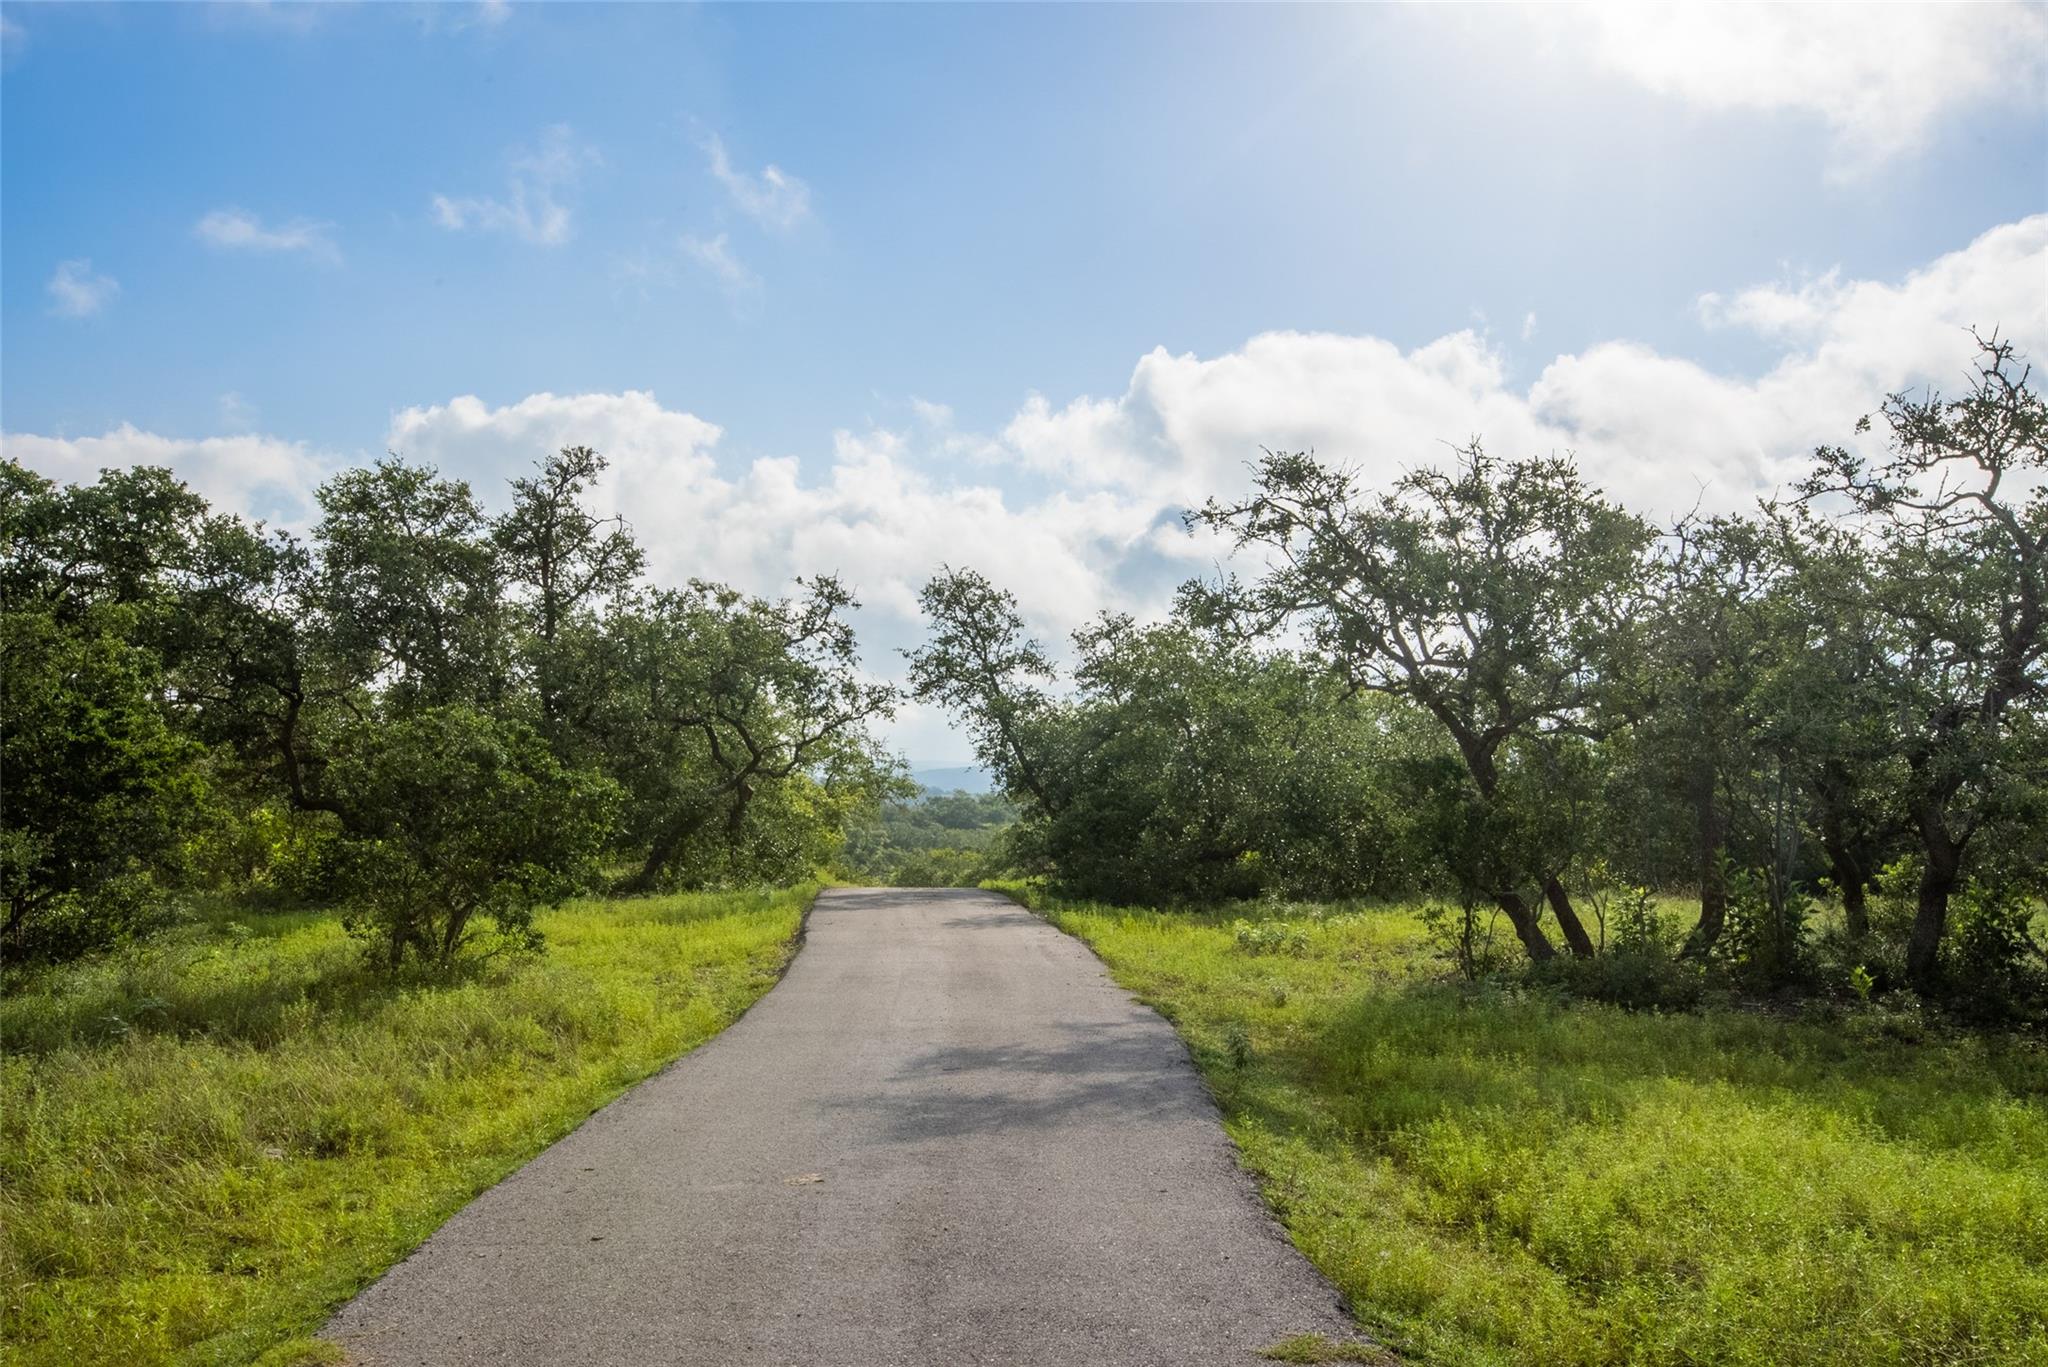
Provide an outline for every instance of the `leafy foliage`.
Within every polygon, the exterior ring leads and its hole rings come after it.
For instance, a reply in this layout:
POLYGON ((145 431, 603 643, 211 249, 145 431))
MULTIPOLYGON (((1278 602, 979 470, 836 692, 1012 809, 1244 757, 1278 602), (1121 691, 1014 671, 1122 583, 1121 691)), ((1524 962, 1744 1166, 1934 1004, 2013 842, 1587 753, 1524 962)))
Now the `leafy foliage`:
POLYGON ((1838 495, 1861 517, 1879 566, 1868 585, 1888 626, 1883 657, 1886 692, 1898 716, 1895 738, 1906 763, 1905 807, 1919 838, 1922 873, 1905 971, 1922 988, 1937 986, 1949 901, 1965 877, 1964 862, 1977 835, 2014 810, 2029 808, 2048 771, 2041 703, 2048 690, 2048 459, 2048 408, 2010 342, 1980 341, 1980 358, 1970 390, 1958 398, 1893 396, 1881 411, 1889 434, 1887 454, 1874 462, 1841 447, 1824 447, 1803 492, 1810 498, 1838 495))
POLYGON ((1990 338, 1963 394, 1894 395, 1864 428, 1882 455, 1823 447, 1795 501, 1762 503, 1751 516, 1686 517, 1661 534, 1587 485, 1567 457, 1499 461, 1474 442, 1446 468, 1415 468, 1380 488, 1309 453, 1265 453, 1244 499, 1210 502, 1189 520, 1224 537, 1257 574, 1185 585, 1166 623, 1107 617, 1076 635, 1065 688, 1008 596, 969 570, 947 570, 925 589, 932 640, 912 656, 916 694, 963 717, 985 765, 1022 806, 1016 864, 1066 894, 1134 904, 1199 907, 1247 897, 1437 895, 1443 954, 1475 980, 1498 971, 1482 931, 1497 911, 1536 966, 1566 947, 1576 965, 1538 978, 1636 1007, 1684 1006, 1711 992, 1881 997, 1904 985, 1975 1016, 2048 1022, 2039 964, 2048 851, 2048 413, 2011 345, 1990 338), (1696 890, 1699 916, 1676 943, 1647 909, 1648 887, 1696 890))
POLYGON ((927 606, 946 615, 940 637, 913 655, 912 678, 921 698, 964 709, 982 761, 1021 805, 1024 818, 1009 841, 1009 856, 1022 869, 1049 873, 1076 895, 1165 903, 1196 903, 1269 891, 1298 895, 1402 886, 1418 872, 1410 858, 1410 813, 1370 776, 1378 765, 1398 766, 1414 757, 1415 728, 1290 655, 1246 650, 1235 636, 1186 612, 1149 628, 1111 614, 1075 634, 1074 693, 1056 699, 1037 684, 1046 654, 1023 634, 1013 600, 968 571, 943 575, 926 589, 927 606), (1000 642, 977 653, 958 648, 962 641, 1000 642))
POLYGON ((1552 795, 1584 774, 1576 742, 1605 735, 1601 707, 1613 656, 1628 645, 1633 608, 1644 593, 1650 527, 1588 489, 1566 459, 1496 462, 1474 443, 1451 472, 1425 468, 1404 474, 1385 495, 1366 496, 1353 476, 1302 454, 1270 454, 1256 467, 1254 496, 1240 503, 1209 503, 1194 520, 1272 556, 1272 569, 1250 587, 1223 586, 1215 608, 1265 628, 1292 622, 1307 632, 1313 655, 1328 671, 1354 685, 1408 701, 1438 721, 1468 771, 1472 836, 1448 861, 1465 889, 1499 904, 1534 959, 1555 952, 1521 886, 1539 885, 1574 953, 1594 952, 1560 879, 1571 856, 1571 803, 1515 801, 1513 793, 1530 780, 1552 795))
POLYGON ((6 918, 1 934, 10 957, 61 956, 145 927, 154 917, 155 870, 173 857, 203 793, 203 780, 191 764, 195 746, 171 727, 157 701, 162 675, 154 654, 124 640, 119 626, 134 614, 109 606, 67 625, 48 612, 9 612, 0 621, 0 698, 6 718, 0 756, 11 819, 0 836, 0 878, 5 878, 6 918))
POLYGON ((867 725, 892 707, 895 692, 860 676, 845 587, 823 578, 786 600, 748 598, 713 583, 666 591, 640 582, 643 557, 622 520, 600 518, 583 505, 606 463, 595 451, 571 446, 513 483, 508 510, 491 518, 467 484, 395 458, 338 474, 318 491, 322 515, 306 540, 216 514, 164 470, 106 471, 96 483, 61 486, 0 461, 6 786, 0 852, 8 909, 0 944, 12 965, 85 952, 171 918, 178 899, 202 890, 344 898, 379 963, 449 969, 470 948, 531 946, 534 913, 596 883, 605 865, 638 864, 632 887, 794 882, 824 864, 888 781, 867 725))
POLYGON ((371 940, 396 968, 410 958, 445 969, 479 938, 478 917, 489 920, 489 939, 508 948, 538 948, 533 914, 589 884, 617 799, 612 785, 600 776, 565 770, 537 735, 519 723, 498 722, 464 706, 427 709, 355 729, 342 740, 326 776, 327 790, 349 816, 344 837, 330 846, 334 887, 350 910, 349 929, 371 940))

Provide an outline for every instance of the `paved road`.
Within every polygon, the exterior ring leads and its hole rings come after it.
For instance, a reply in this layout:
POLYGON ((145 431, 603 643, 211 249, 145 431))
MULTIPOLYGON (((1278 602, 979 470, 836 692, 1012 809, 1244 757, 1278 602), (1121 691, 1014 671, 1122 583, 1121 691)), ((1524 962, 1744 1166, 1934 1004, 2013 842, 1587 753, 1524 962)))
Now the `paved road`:
POLYGON ((1269 1220, 1172 1029, 1113 985, 1087 949, 1000 898, 977 892, 846 890, 825 893, 810 917, 807 941, 782 983, 730 1030, 620 1099, 455 1217, 417 1252, 338 1314, 325 1331, 363 1364, 817 1364, 821 1367, 1252 1364, 1261 1348, 1296 1333, 1351 1334, 1339 1298, 1269 1220))

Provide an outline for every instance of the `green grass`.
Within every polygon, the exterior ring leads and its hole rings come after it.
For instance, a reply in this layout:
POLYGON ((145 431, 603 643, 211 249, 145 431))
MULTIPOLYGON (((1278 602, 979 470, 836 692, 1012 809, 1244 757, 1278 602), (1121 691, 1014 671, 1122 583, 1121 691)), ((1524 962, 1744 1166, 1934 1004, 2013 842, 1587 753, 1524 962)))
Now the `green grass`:
POLYGON ((1682 1015, 1639 1014, 1537 994, 1446 984, 1411 909, 1368 909, 1330 917, 1278 909, 1290 925, 1241 947, 1224 917, 1054 904, 1029 889, 1008 888, 1094 947, 1120 982, 1176 1022, 1219 1099, 1229 1129, 1296 1242, 1349 1297, 1366 1330, 1419 1362, 1493 1364, 2048 1364, 2048 1052, 2036 1042, 1946 1033, 1905 1013, 1875 1009, 1806 1017, 1723 1008, 1682 1015))
POLYGON ((1378 1347, 1360 1343, 1336 1343, 1317 1333, 1294 1336, 1266 1348, 1260 1355, 1274 1361, 1297 1364, 1317 1364, 1340 1363, 1363 1364, 1367 1367, 1393 1367, 1396 1360, 1378 1347))
POLYGON ((777 980, 814 889, 574 903, 542 918, 547 954, 488 965, 457 981, 388 982, 365 970, 361 953, 330 914, 284 914, 215 921, 33 980, 0 1003, 0 1357, 26 1364, 328 1361, 308 1337, 333 1308, 418 1244, 447 1217, 621 1091, 722 1029, 777 980))

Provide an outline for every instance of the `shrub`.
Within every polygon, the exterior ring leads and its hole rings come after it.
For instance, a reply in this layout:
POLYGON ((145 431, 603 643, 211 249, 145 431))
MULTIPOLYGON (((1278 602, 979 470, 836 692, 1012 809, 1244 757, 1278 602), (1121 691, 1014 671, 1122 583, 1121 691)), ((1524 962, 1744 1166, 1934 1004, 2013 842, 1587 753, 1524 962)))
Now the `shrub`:
POLYGON ((1468 899, 1456 906, 1440 901, 1425 903, 1420 914, 1427 940, 1438 958, 1455 966, 1465 981, 1474 982, 1500 972, 1504 965, 1504 948, 1496 934, 1499 914, 1490 910, 1482 920, 1473 901, 1468 899))
POLYGON ((1300 955, 1307 952, 1310 943, 1307 934, 1301 927, 1282 921, 1248 921, 1240 918, 1230 923, 1237 949, 1250 954, 1277 954, 1300 955))
POLYGON ((151 873, 171 856, 203 797, 204 783, 194 762, 200 747, 174 731, 156 702, 164 683, 157 657, 120 639, 132 614, 110 608, 81 623, 63 623, 47 612, 10 610, 0 617, 0 771, 5 773, 4 826, 0 826, 0 892, 5 899, 0 948, 10 962, 64 958, 119 941, 166 918, 171 910, 151 873))
POLYGON ((1814 906, 1809 894, 1767 871, 1741 870, 1731 878, 1726 926, 1713 951, 1713 959, 1740 985, 1757 991, 1811 980, 1813 973, 1811 935, 1814 906))
POLYGON ((1972 885, 1965 886, 1953 902, 1951 938, 1946 948, 1944 973, 1953 1006, 1970 1016, 1992 1020, 2034 1019, 2048 1014, 2048 942, 2036 938, 2032 928, 2034 909, 2031 900, 2010 886, 1972 885))
POLYGON ((468 948, 530 949, 539 945, 533 914, 595 881, 596 863, 617 799, 615 787, 597 775, 565 769, 531 729, 458 706, 429 709, 364 728, 345 745, 327 777, 329 788, 351 814, 346 834, 328 848, 332 881, 345 897, 347 925, 391 968, 413 959, 445 970, 468 948))

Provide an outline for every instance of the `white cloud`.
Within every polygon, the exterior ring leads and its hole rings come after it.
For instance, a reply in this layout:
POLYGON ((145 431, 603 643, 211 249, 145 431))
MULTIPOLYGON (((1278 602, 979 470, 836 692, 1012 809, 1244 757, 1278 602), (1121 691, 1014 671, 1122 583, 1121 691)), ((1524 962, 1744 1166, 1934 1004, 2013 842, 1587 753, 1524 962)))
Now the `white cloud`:
POLYGON ((94 273, 89 258, 78 258, 61 262, 45 286, 51 301, 51 312, 60 317, 81 318, 97 315, 120 294, 120 285, 113 276, 94 273))
MULTIPOLYGON (((760 593, 784 592, 796 575, 840 572, 865 599, 860 631, 870 669, 897 673, 896 649, 921 639, 915 591, 942 563, 971 564, 1016 594, 1033 629, 1054 642, 1102 609, 1160 612, 1180 579, 1208 572, 1219 545, 1181 532, 1180 509, 1243 487, 1258 447, 1312 448, 1379 484, 1477 434, 1500 456, 1575 451, 1588 477, 1640 511, 1660 518, 1695 506, 1737 509, 1800 474, 1815 443, 1852 440, 1853 423, 1891 390, 1960 383, 1971 352, 1968 326, 1997 327, 2036 360, 2048 361, 2048 213, 1998 228, 1898 281, 1851 280, 1839 272, 1700 301, 1703 318, 1756 333, 1779 358, 1756 376, 1726 375, 1625 340, 1555 357, 1527 388, 1510 385, 1502 356, 1484 335, 1466 329, 1408 351, 1375 337, 1269 332, 1209 359, 1157 350, 1139 359, 1122 394, 1057 403, 1032 395, 996 434, 961 433, 944 404, 911 400, 901 429, 841 430, 817 457, 720 461, 721 427, 644 392, 533 395, 498 407, 471 396, 396 413, 383 445, 470 480, 486 501, 502 501, 506 480, 562 444, 591 444, 613 462, 593 501, 633 523, 661 583, 706 576, 760 593), (1049 477, 1051 492, 1022 494, 1008 465, 1049 477)), ((300 521, 327 461, 302 447, 254 435, 185 443, 126 428, 86 441, 8 436, 6 451, 53 475, 144 459, 170 464, 228 507, 296 502, 300 521)), ((937 718, 913 710, 892 734, 921 757, 958 754, 937 718)))
POLYGON ((788 231, 810 215, 809 187, 804 182, 771 163, 756 175, 734 169, 721 138, 712 134, 705 137, 701 144, 709 159, 711 173, 726 189, 741 210, 766 226, 781 231, 788 231))
POLYGON ((681 284, 686 275, 701 273, 717 283, 737 312, 745 300, 761 288, 762 280, 732 248, 729 234, 721 232, 709 237, 690 234, 679 235, 668 252, 644 250, 613 257, 610 274, 616 286, 632 288, 645 297, 655 288, 672 288, 681 284))
POLYGON ((474 229, 510 233, 525 242, 556 247, 573 237, 573 211, 567 199, 587 169, 602 163, 595 149, 577 142, 567 124, 547 128, 537 149, 517 149, 510 156, 507 190, 503 198, 434 196, 431 207, 436 223, 452 232, 474 229))
POLYGON ((1038 618, 1067 630, 1109 601, 1116 544, 1141 541, 1153 515, 1148 501, 1102 491, 1056 496, 1025 508, 1012 508, 996 488, 935 478, 909 439, 891 431, 837 432, 824 476, 807 482, 797 459, 761 458, 739 470, 723 471, 713 455, 723 431, 693 414, 665 408, 646 391, 615 394, 538 395, 498 408, 471 397, 398 413, 386 438, 391 449, 476 481, 479 491, 493 497, 503 480, 555 448, 572 443, 593 445, 612 461, 595 501, 607 512, 622 512, 637 529, 658 578, 674 583, 693 575, 726 579, 753 591, 776 591, 798 574, 844 571, 871 605, 905 620, 915 616, 915 589, 946 559, 994 560, 994 571, 1024 585, 1038 618))
POLYGON ((1126 393, 1115 399, 1084 397, 1058 409, 1034 395, 1001 435, 1020 463, 1070 483, 1151 491, 1164 501, 1191 504, 1214 491, 1238 486, 1258 449, 1314 449, 1340 462, 1387 473, 1441 457, 1452 443, 1482 433, 1499 449, 1543 448, 1553 444, 1522 397, 1504 387, 1503 361, 1480 334, 1466 329, 1406 353, 1382 339, 1322 333, 1269 333, 1254 337, 1239 350, 1208 360, 1158 349, 1139 360, 1126 393))
POLYGON ((256 216, 238 208, 228 207, 209 212, 194 225, 193 234, 201 241, 219 249, 275 253, 298 254, 329 265, 340 261, 340 251, 331 237, 331 225, 300 218, 269 228, 256 216))
POLYGON ((1651 90, 1713 110, 1796 111, 1819 117, 1835 137, 1836 175, 1864 175, 1888 159, 1919 150, 1941 120, 1959 107, 2007 100, 2036 117, 2048 78, 2048 9, 2033 4, 1907 5, 1792 4, 1737 5, 1697 3, 1675 4, 1609 3, 1571 12, 1567 23, 1582 23, 1595 60, 1651 90))
POLYGON ((737 295, 759 287, 759 279, 732 251, 726 234, 722 233, 708 239, 687 235, 679 239, 678 248, 684 255, 707 271, 730 293, 737 295))
POLYGON ((2031 354, 2048 360, 2048 214, 2001 227, 1897 282, 1844 281, 1837 272, 1800 286, 1764 286, 1699 301, 1703 318, 1752 330, 1782 350, 1776 364, 1757 378, 1730 377, 1623 340, 1556 357, 1525 392, 1506 386, 1503 358, 1482 335, 1464 330, 1405 353, 1379 338, 1272 332, 1212 360, 1156 350, 1140 360, 1124 395, 1111 399, 1082 397, 1060 408, 1031 398, 1002 434, 1002 445, 1018 463, 1076 485, 1149 492, 1162 501, 1192 502, 1242 481, 1244 463, 1260 447, 1312 449, 1378 479, 1442 456, 1473 434, 1499 455, 1575 451, 1588 474, 1624 500, 1657 515, 1690 506, 1701 493, 1717 507, 1735 508, 1789 480, 1819 442, 1839 440, 1885 393, 1926 383, 1953 387, 1970 355, 1969 327, 1997 328, 2031 354))
POLYGON ((1538 321, 1537 314, 1533 311, 1526 313, 1520 328, 1520 336, 1522 340, 1527 341, 1533 337, 1537 329, 1538 321))
POLYGON ((65 438, 15 433, 0 436, 0 453, 48 477, 71 482, 95 480, 101 470, 143 464, 168 467, 218 508, 287 525, 302 525, 310 518, 315 488, 339 462, 311 451, 305 444, 267 436, 244 435, 183 439, 142 431, 125 422, 99 437, 65 438))
POLYGON ((1731 299, 1716 292, 1703 293, 1694 303, 1701 321, 1711 328, 1736 327, 1775 337, 1795 336, 1825 319, 1839 301, 1842 289, 1839 267, 1816 277, 1808 276, 1795 285, 1754 286, 1741 291, 1731 299))

